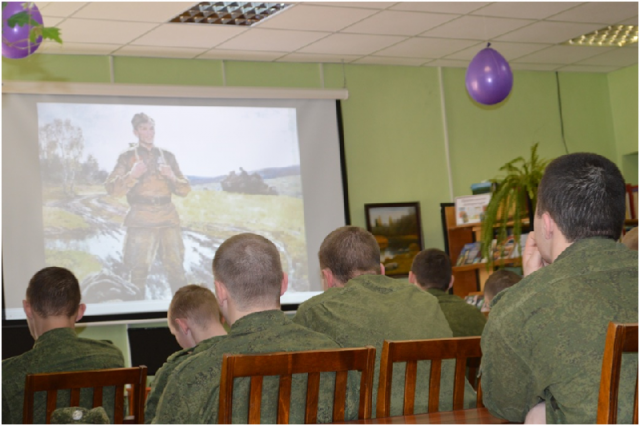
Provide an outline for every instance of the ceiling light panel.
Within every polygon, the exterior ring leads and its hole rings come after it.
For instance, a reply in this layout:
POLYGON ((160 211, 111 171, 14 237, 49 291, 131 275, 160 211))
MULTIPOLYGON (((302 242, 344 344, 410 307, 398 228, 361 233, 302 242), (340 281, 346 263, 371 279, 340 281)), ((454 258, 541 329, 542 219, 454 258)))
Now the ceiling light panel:
POLYGON ((596 46, 611 47, 618 46, 620 47, 636 43, 638 42, 638 25, 612 25, 569 40, 563 44, 567 45, 586 46, 596 46))
POLYGON ((292 4, 280 3, 238 2, 201 2, 170 20, 170 22, 181 23, 192 23, 222 25, 230 25, 251 26, 292 6, 292 4))

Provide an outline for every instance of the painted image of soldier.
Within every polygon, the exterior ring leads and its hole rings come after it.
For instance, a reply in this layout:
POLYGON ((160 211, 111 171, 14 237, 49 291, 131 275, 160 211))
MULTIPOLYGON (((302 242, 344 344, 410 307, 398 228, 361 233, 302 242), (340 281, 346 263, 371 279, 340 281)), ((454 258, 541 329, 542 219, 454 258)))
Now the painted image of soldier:
POLYGON ((130 208, 123 223, 127 229, 123 251, 123 261, 127 272, 125 277, 137 287, 144 299, 147 280, 150 268, 157 256, 159 256, 170 285, 172 294, 187 283, 183 266, 184 254, 184 246, 178 213, 172 201, 172 195, 184 197, 192 190, 189 181, 182 173, 174 155, 170 152, 154 145, 155 133, 155 121, 144 113, 136 113, 132 119, 133 133, 138 139, 138 143, 119 155, 116 166, 107 179, 105 186, 108 193, 113 196, 126 196, 130 208))

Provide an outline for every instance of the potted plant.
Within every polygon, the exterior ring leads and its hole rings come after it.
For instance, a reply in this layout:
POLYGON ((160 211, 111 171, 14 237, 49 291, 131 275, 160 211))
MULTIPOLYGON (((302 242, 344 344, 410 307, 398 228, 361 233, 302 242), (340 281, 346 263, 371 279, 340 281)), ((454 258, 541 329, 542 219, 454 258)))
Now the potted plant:
MULTIPOLYGON (((494 192, 485 212, 481 233, 481 249, 483 258, 487 259, 487 269, 491 268, 494 260, 492 242, 494 238, 494 232, 497 228, 497 242, 504 242, 507 236, 507 229, 512 227, 515 246, 521 254, 520 241, 523 219, 529 219, 530 230, 533 230, 533 217, 537 200, 537 190, 545 168, 549 161, 540 159, 537 154, 538 142, 531 147, 531 154, 529 162, 522 157, 518 157, 502 166, 499 171, 506 172, 506 176, 489 180, 493 183, 494 192)), ((500 258, 504 253, 504 246, 497 246, 501 253, 500 258)))

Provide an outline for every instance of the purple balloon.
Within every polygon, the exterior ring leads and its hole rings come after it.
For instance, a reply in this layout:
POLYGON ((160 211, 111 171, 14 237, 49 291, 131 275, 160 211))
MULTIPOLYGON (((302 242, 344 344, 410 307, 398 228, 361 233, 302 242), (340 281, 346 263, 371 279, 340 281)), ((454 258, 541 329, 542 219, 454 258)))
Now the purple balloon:
POLYGON ((487 105, 491 105, 496 104, 504 100, 509 94, 513 85, 513 77, 512 72, 508 63, 502 55, 492 48, 488 47, 479 52, 470 63, 467 70, 465 79, 467 91, 472 98, 479 103, 487 105))
POLYGON ((26 11, 30 14, 32 19, 43 26, 43 19, 36 5, 32 3, 30 8, 25 8, 23 2, 8 2, 2 11, 3 28, 2 29, 2 55, 7 58, 17 59, 26 57, 35 52, 42 41, 42 36, 38 37, 35 43, 29 42, 29 36, 32 26, 28 24, 22 26, 16 25, 12 28, 8 25, 9 18, 14 15, 21 12, 26 11))

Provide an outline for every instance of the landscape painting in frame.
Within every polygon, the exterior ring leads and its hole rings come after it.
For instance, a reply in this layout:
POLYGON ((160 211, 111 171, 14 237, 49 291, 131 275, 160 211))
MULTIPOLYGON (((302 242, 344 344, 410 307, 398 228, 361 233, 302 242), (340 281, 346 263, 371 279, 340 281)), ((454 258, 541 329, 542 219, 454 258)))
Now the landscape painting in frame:
POLYGON ((381 262, 385 268, 385 275, 392 276, 408 276, 414 257, 423 249, 422 234, 420 219, 420 208, 418 202, 401 203, 365 204, 365 208, 367 228, 374 236, 380 248, 381 262))

